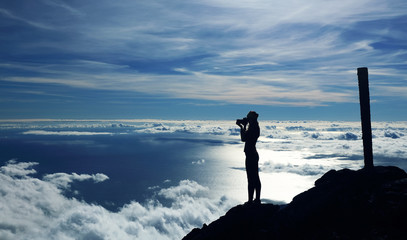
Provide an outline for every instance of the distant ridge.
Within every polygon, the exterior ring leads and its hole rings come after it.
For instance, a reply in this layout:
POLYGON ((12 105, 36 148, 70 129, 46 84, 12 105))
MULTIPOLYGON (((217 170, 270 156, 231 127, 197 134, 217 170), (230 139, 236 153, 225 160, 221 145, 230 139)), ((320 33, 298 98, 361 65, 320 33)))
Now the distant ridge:
POLYGON ((377 166, 370 170, 364 169, 355 171, 347 169, 337 171, 332 169, 316 181, 314 187, 296 196, 291 203, 284 205, 263 204, 259 205, 239 205, 229 210, 225 215, 208 225, 204 224, 201 229, 195 227, 183 240, 224 239, 401 239, 406 239, 407 233, 407 173, 402 169, 390 166, 386 167, 377 166))

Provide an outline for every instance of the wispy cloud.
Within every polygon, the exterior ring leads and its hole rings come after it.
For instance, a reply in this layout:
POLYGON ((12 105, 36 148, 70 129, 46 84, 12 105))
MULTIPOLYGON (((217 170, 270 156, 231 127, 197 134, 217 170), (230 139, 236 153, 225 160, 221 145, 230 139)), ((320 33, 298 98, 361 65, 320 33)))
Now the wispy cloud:
POLYGON ((51 30, 54 28, 46 24, 27 19, 23 17, 21 17, 10 11, 6 9, 2 8, 0 8, 0 14, 5 17, 11 19, 16 20, 18 21, 34 27, 37 28, 51 30))
MULTIPOLYGON (((287 77, 283 71, 266 72, 271 76, 265 76, 261 74, 257 73, 246 76, 224 75, 204 72, 183 70, 181 75, 160 75, 140 73, 119 73, 115 70, 109 73, 95 76, 93 71, 89 72, 88 68, 101 72, 106 72, 106 66, 112 66, 104 63, 99 65, 83 63, 83 72, 72 72, 64 74, 65 70, 61 71, 58 77, 46 78, 48 77, 5 77, 3 80, 14 82, 49 84, 58 84, 72 87, 109 90, 131 90, 151 94, 158 94, 164 96, 175 98, 187 98, 209 100, 213 100, 232 103, 245 103, 250 102, 254 104, 271 105, 275 104, 280 105, 300 105, 309 106, 320 105, 329 102, 354 102, 352 95, 355 95, 353 91, 346 90, 334 91, 324 90, 324 85, 329 86, 335 85, 332 79, 326 81, 324 77, 312 72, 290 71, 292 75, 287 77), (306 75, 310 79, 314 75, 313 80, 322 82, 319 86, 303 79, 306 75)), ((49 72, 55 74, 55 69, 49 72)))
MULTIPOLYGON (((37 37, 27 40, 14 33, 3 38, 3 52, 13 52, 10 59, 4 58, 0 68, 3 72, 0 80, 39 84, 58 84, 81 88, 113 90, 128 90, 167 98, 208 100, 222 103, 297 106, 324 106, 333 103, 356 102, 356 68, 362 66, 371 67, 372 81, 380 81, 384 89, 390 89, 392 85, 405 85, 407 72, 400 64, 406 63, 405 34, 403 30, 407 7, 405 1, 320 1, 220 1, 207 0, 198 2, 126 1, 115 3, 108 1, 100 1, 97 6, 80 3, 46 0, 31 9, 21 9, 0 5, 0 16, 9 20, 6 25, 21 33, 26 29, 23 23, 46 31, 29 30, 37 37), (47 14, 35 14, 40 7, 46 9, 47 14)), ((383 91, 380 95, 391 96, 391 91, 383 91)), ((404 101, 406 95, 398 94, 404 101)))

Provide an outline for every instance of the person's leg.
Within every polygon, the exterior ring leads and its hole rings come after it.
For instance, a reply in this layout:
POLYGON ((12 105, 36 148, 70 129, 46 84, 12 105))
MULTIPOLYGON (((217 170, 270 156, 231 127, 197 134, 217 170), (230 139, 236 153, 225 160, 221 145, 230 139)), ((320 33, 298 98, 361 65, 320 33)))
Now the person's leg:
POLYGON ((260 201, 261 188, 261 184, 260 179, 257 171, 257 176, 254 178, 256 179, 255 182, 256 183, 254 189, 255 187, 256 195, 256 200, 260 201))
POLYGON ((253 200, 253 199, 255 188, 249 185, 248 188, 248 201, 250 204, 253 200))
POLYGON ((246 169, 248 184, 248 201, 249 203, 253 201, 253 199, 255 188, 255 181, 254 183, 255 178, 254 171, 254 167, 251 159, 247 157, 246 160, 246 169))
POLYGON ((255 158, 254 165, 255 163, 254 169, 255 169, 253 174, 254 174, 253 178, 254 182, 254 186, 256 193, 256 201, 260 203, 261 186, 261 182, 259 176, 259 170, 258 166, 259 156, 257 152, 256 151, 255 158))

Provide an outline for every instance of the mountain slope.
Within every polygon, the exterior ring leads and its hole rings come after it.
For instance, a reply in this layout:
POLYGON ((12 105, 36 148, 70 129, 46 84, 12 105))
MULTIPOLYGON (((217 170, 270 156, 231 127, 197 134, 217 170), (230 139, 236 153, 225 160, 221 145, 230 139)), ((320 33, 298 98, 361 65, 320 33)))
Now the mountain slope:
POLYGON ((187 240, 214 239, 404 239, 407 235, 407 173, 399 168, 378 166, 370 170, 364 169, 356 171, 345 169, 337 171, 333 170, 328 172, 315 182, 315 187, 296 196, 291 203, 284 205, 263 204, 259 205, 239 205, 231 209, 222 217, 208 225, 204 224, 201 229, 196 228, 183 238, 187 240))

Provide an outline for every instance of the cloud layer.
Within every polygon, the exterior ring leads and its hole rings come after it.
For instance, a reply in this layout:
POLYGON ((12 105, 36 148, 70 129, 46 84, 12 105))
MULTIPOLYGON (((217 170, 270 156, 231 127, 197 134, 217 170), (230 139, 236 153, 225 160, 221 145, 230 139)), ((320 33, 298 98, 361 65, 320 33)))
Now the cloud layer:
MULTIPOLYGON (((19 123, 3 121, 0 125, 0 129, 17 130, 24 134, 71 136, 86 136, 99 135, 104 136, 144 134, 154 138, 181 141, 194 141, 213 146, 222 145, 235 145, 240 144, 239 129, 233 121, 185 121, 151 120, 78 121, 69 120, 57 122, 44 120, 35 122, 31 121, 20 121, 19 123)), ((257 144, 258 149, 266 151, 263 162, 274 161, 279 157, 274 155, 279 152, 286 151, 301 152, 300 160, 308 159, 306 164, 310 164, 311 160, 331 160, 336 159, 342 168, 347 159, 351 162, 363 160, 363 151, 361 127, 359 122, 302 121, 260 121, 261 136, 257 144), (270 153, 273 157, 267 157, 270 153)), ((373 122, 372 127, 374 155, 377 163, 389 164, 389 159, 402 168, 406 167, 407 151, 405 151, 407 144, 407 130, 405 122, 373 122)), ((329 166, 318 166, 303 166, 307 168, 319 169, 322 174, 329 166)), ((195 165, 205 165, 205 159, 196 159, 190 162, 195 165)), ((306 162, 294 163, 286 162, 288 169, 306 162)), ((285 160, 290 156, 280 156, 285 160)), ((274 162, 273 166, 279 165, 279 162, 274 162)))
MULTIPOLYGON (((111 180, 104 173, 84 174, 56 172, 38 176, 36 169, 38 163, 12 160, 0 167, 0 239, 7 239, 147 239, 179 239, 192 229, 222 216, 230 207, 242 202, 233 199, 229 196, 213 196, 213 189, 190 180, 182 180, 174 184, 169 179, 162 184, 170 187, 151 186, 149 190, 152 195, 143 202, 129 202, 116 211, 110 211, 98 204, 85 202, 76 198, 80 194, 74 187, 77 181, 89 181, 95 184, 111 180), (64 192, 75 193, 67 198, 64 192)), ((287 201, 295 195, 311 187, 314 180, 331 169, 349 168, 356 169, 363 167, 363 156, 360 123, 354 122, 294 121, 260 121, 261 133, 257 146, 260 156, 259 164, 262 180, 267 187, 263 191, 271 191, 272 200, 287 201)), ((29 137, 32 142, 36 133, 42 140, 48 136, 55 139, 55 132, 102 132, 107 134, 102 136, 84 134, 58 135, 58 141, 65 139, 81 143, 90 138, 97 142, 97 137, 112 138, 116 136, 139 135, 141 138, 195 142, 213 147, 218 158, 229 161, 222 172, 240 173, 239 188, 245 183, 243 161, 236 161, 234 153, 243 159, 243 155, 238 128, 232 121, 166 121, 160 120, 62 121, 36 120, 38 121, 0 122, 0 130, 5 134, 1 141, 8 141, 7 137, 29 137), (224 153, 218 149, 225 149, 224 153)), ((395 165, 407 170, 407 130, 405 122, 372 122, 373 136, 374 160, 376 165, 395 165)), ((211 155, 204 158, 192 155, 188 164, 203 171, 214 164, 211 155)))
POLYGON ((186 180, 182 181, 176 186, 165 189, 160 189, 157 194, 171 202, 169 207, 164 206, 157 200, 152 198, 144 203, 132 202, 124 206, 117 212, 111 212, 100 206, 83 202, 73 198, 67 198, 61 193, 65 190, 72 190, 69 183, 76 181, 93 180, 95 183, 109 179, 105 175, 100 173, 95 175, 56 173, 47 175, 41 179, 30 176, 36 171, 32 168, 36 163, 28 163, 11 161, 0 168, 0 208, 2 215, 0 222, 0 238, 5 240, 12 239, 180 239, 194 227, 200 227, 202 223, 214 220, 236 203, 225 198, 213 199, 208 197, 208 189, 192 181, 186 180))

